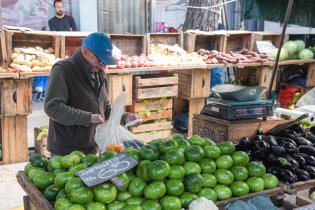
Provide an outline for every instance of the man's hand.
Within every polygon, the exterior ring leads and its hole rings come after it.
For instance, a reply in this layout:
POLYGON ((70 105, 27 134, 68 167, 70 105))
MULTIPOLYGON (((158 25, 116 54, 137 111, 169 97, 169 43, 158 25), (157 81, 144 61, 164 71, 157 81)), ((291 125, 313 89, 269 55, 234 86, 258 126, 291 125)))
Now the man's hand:
POLYGON ((100 114, 91 114, 91 123, 94 124, 103 124, 105 122, 103 118, 100 114))
MULTIPOLYGON (((140 117, 134 114, 127 114, 126 118, 125 119, 125 124, 126 124, 135 120, 141 120, 140 117)), ((141 123, 142 122, 138 122, 138 123, 132 126, 133 127, 139 126, 141 123)))

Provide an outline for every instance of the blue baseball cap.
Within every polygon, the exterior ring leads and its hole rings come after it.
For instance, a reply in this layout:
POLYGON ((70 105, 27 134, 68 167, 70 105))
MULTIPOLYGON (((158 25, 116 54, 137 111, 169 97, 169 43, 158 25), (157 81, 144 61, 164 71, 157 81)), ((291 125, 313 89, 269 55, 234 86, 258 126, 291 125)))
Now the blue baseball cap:
POLYGON ((95 54, 102 64, 109 65, 116 65, 117 63, 116 59, 112 56, 113 47, 111 41, 104 33, 96 32, 88 35, 83 41, 82 45, 83 47, 88 49, 95 54))

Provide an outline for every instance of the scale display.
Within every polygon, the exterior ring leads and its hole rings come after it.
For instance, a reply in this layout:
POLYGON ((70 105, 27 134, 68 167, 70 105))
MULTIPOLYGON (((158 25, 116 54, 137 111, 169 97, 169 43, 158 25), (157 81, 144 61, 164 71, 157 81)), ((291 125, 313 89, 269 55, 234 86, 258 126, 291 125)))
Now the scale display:
POLYGON ((219 100, 210 100, 206 106, 205 104, 205 106, 201 112, 201 114, 207 115, 220 118, 223 119, 229 120, 248 119, 253 119, 255 118, 271 116, 273 114, 272 105, 273 104, 268 101, 264 100, 247 102, 235 102, 219 100))

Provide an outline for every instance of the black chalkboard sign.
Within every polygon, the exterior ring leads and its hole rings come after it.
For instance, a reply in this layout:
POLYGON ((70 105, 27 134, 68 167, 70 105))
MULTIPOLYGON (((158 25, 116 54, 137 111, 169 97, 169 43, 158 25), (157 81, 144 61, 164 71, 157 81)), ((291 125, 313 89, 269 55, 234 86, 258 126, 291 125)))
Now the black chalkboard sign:
POLYGON ((77 174, 85 184, 89 187, 99 184, 118 176, 119 175, 129 170, 137 165, 138 163, 135 159, 124 153, 120 153, 118 154, 112 158, 99 163, 88 168, 77 172, 77 174))

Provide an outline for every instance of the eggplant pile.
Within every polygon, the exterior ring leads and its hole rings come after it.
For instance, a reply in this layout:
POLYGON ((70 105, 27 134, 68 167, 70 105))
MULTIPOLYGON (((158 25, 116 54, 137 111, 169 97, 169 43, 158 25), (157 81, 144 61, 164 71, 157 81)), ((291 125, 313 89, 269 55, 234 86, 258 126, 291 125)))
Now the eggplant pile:
POLYGON ((260 129, 253 138, 242 138, 237 146, 237 150, 246 152, 249 156, 251 160, 263 162, 269 173, 271 173, 278 177, 282 181, 288 183, 293 183, 299 181, 305 181, 315 178, 315 127, 312 127, 309 132, 305 132, 305 131, 300 124, 296 124, 279 132, 266 135, 265 136, 260 129))

